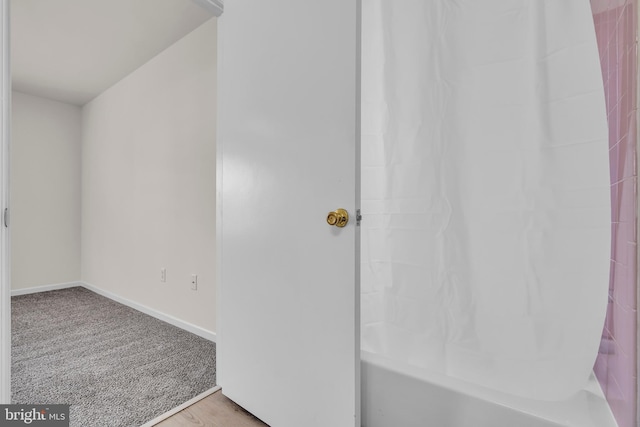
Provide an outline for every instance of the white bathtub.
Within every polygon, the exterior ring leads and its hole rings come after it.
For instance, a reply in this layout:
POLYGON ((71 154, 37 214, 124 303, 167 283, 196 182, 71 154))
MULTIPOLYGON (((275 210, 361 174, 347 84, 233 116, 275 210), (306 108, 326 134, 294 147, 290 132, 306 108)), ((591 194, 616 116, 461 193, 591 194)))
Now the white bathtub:
POLYGON ((367 427, 618 427, 597 382, 593 376, 585 388, 568 400, 555 402, 534 401, 507 395, 445 376, 401 365, 383 357, 362 351, 362 426, 367 427))

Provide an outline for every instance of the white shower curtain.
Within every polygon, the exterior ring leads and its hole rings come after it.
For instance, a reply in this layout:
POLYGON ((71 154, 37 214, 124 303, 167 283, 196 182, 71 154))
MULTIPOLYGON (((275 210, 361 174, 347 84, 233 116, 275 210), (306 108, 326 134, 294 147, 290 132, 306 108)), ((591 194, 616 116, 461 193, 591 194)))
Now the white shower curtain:
POLYGON ((515 395, 546 400, 563 399, 583 387, 591 371, 598 349, 607 301, 610 249, 610 199, 607 133, 603 86, 589 1, 582 0, 363 0, 362 163, 362 349, 515 395))

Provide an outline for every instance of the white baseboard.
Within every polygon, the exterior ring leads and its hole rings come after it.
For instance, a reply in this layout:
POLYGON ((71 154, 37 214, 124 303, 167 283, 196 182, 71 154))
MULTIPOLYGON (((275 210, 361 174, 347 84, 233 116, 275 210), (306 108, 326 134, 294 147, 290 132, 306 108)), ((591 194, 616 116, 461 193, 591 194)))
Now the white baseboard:
POLYGON ((38 286, 29 288, 13 290, 11 292, 11 296, 15 296, 47 291, 63 289, 80 286, 112 300, 125 305, 139 311, 177 327, 192 333, 213 342, 216 342, 216 333, 205 329, 146 306, 119 296, 111 292, 102 289, 85 282, 80 281, 78 282, 72 282, 38 286))
POLYGON ((149 315, 177 327, 185 330, 213 342, 216 342, 216 333, 197 326, 154 309, 117 295, 109 291, 104 290, 88 283, 84 282, 80 282, 83 287, 96 293, 149 315))
POLYGON ((84 285, 80 282, 67 282, 65 283, 52 284, 46 285, 42 285, 28 288, 11 290, 11 296, 16 296, 29 294, 48 291, 63 289, 74 287, 81 287, 84 285))

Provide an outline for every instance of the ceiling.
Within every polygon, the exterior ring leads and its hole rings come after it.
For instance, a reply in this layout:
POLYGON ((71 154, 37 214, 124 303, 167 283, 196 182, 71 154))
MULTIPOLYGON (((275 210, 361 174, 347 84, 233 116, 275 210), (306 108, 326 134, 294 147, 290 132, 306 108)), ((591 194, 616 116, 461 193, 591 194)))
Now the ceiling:
POLYGON ((73 104, 83 105, 212 17, 213 13, 191 0, 11 0, 11 61, 13 90, 73 104))

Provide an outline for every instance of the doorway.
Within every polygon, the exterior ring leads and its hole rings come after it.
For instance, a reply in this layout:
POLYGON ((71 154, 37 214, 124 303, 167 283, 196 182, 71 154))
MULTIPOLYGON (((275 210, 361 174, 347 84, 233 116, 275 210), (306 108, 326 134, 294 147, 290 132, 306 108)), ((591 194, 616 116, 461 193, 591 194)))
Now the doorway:
MULTIPOLYGON (((80 118, 79 153, 75 153, 76 174, 67 174, 67 182, 82 181, 67 199, 52 197, 58 205, 27 210, 42 222, 51 218, 48 214, 67 208, 70 199, 80 220, 71 239, 74 243, 57 252, 52 248, 48 252, 50 256, 77 251, 77 267, 68 262, 51 262, 51 266, 70 268, 51 279, 34 279, 18 273, 15 286, 20 292, 53 289, 77 285, 100 291, 107 296, 169 320, 203 334, 210 333, 215 339, 215 313, 203 314, 202 306, 215 306, 214 272, 200 267, 215 260, 213 249, 200 250, 202 260, 189 256, 189 247, 202 248, 200 244, 189 237, 197 233, 209 238, 211 247, 215 247, 215 237, 201 230, 208 225, 204 217, 207 212, 215 212, 215 205, 204 207, 188 200, 189 193, 203 193, 207 187, 215 199, 215 169, 206 166, 207 156, 199 152, 196 156, 188 149, 190 141, 197 139, 200 146, 208 145, 209 152, 215 153, 215 129, 207 128, 210 138, 195 134, 196 121, 203 122, 206 115, 214 117, 216 112, 201 102, 191 108, 183 107, 193 101, 189 92, 165 85, 162 91, 152 91, 153 85, 138 89, 131 83, 133 74, 145 73, 145 66, 164 70, 167 81, 173 77, 181 82, 200 77, 195 73, 180 73, 192 47, 178 47, 182 40, 193 34, 211 19, 212 15, 195 3, 180 0, 157 2, 150 11, 147 2, 94 2, 63 0, 54 2, 22 1, 12 3, 12 21, 20 12, 31 13, 27 22, 34 25, 39 19, 55 23, 59 31, 80 30, 85 38, 67 34, 60 37, 77 44, 65 52, 54 33, 47 35, 40 22, 33 42, 47 57, 39 67, 45 73, 30 83, 16 56, 12 57, 14 82, 19 84, 20 98, 45 98, 70 105, 69 110, 79 110, 75 116, 80 118), (114 59, 102 66, 94 56, 88 66, 78 61, 87 56, 79 51, 90 39, 99 43, 89 49, 104 53, 113 50, 104 44, 118 39, 134 46, 133 53, 118 54, 130 61, 125 74, 108 79, 102 77, 117 68, 114 59), (79 85, 85 77, 95 75, 89 85, 99 90, 97 97, 85 87, 65 91, 48 84, 65 73, 54 66, 64 64, 75 70, 70 81, 79 85), (150 47, 146 45, 143 27, 162 37, 162 42, 150 47), (173 235, 168 224, 189 224, 190 230, 181 229, 184 239, 173 235), (111 124, 119 113, 120 123, 129 122, 127 129, 116 132, 111 124), (184 129, 161 126, 181 115, 177 120, 185 123, 184 129), (99 23, 81 14, 91 8, 101 16, 99 23), (201 218, 187 217, 179 206, 190 206, 201 218), (168 99, 180 99, 180 107, 171 108, 162 103, 168 99), (91 31, 101 26, 107 31, 102 36, 91 31), (132 62, 143 50, 147 56, 132 62), (172 58, 162 57, 175 47, 172 58), (108 19, 125 19, 114 25, 108 19), (158 249, 155 253, 144 246, 158 249), (109 131, 111 138, 103 137, 109 131)), ((14 219, 25 218, 20 206, 12 205, 14 219)), ((17 220, 11 230, 15 244, 20 237, 17 220)), ((3 296, 9 301, 11 279, 7 277, 3 296)), ((55 222, 41 225, 43 234, 56 228, 55 222)), ((41 163, 46 167, 56 159, 50 156, 41 163)), ((12 49, 17 52, 19 37, 14 37, 12 49)), ((11 393, 7 389, 4 401, 9 402, 11 393)), ((215 39, 209 43, 215 56, 215 39)), ((59 165, 51 168, 60 171, 68 168, 59 165)), ((34 258, 27 265, 41 265, 34 258)), ((210 228, 215 229, 214 219, 210 217, 210 228)), ((10 346, 3 346, 3 351, 10 351, 10 346)), ((14 165, 14 171, 25 166, 14 165)), ((41 184, 51 184, 39 178, 41 184)))

